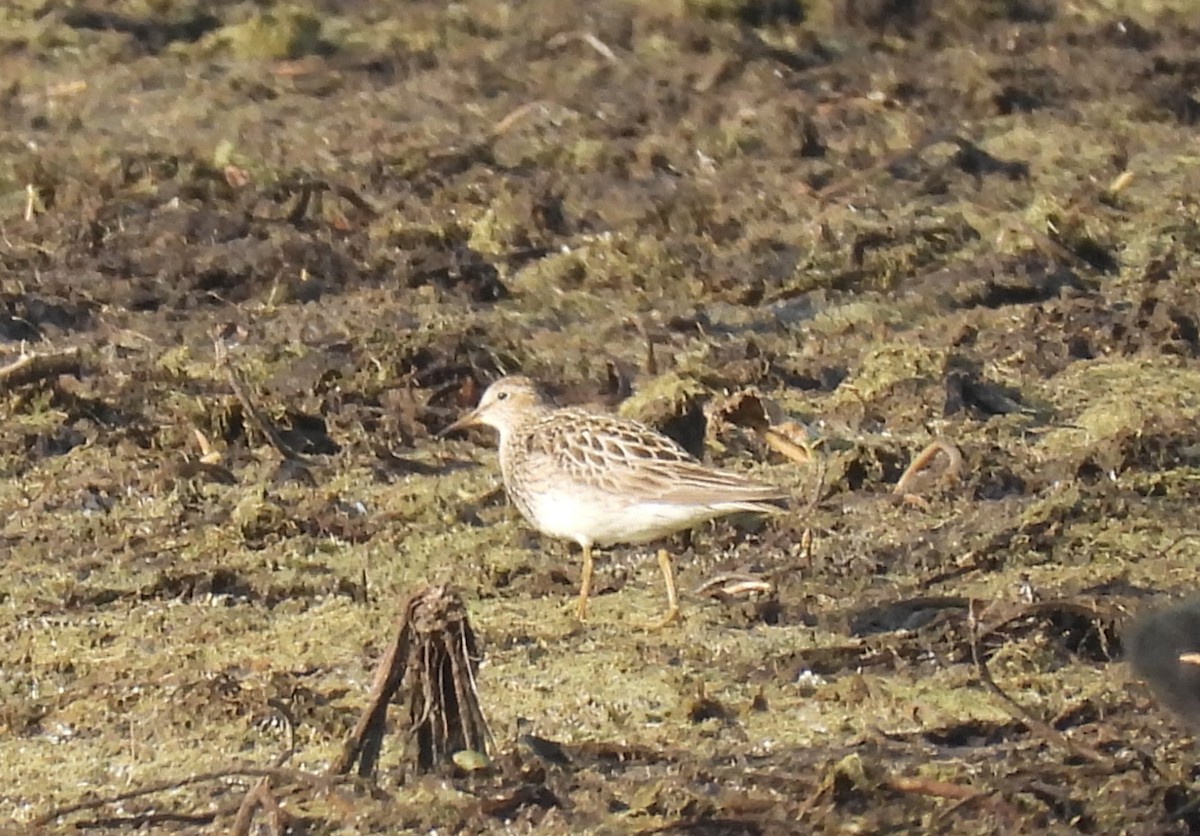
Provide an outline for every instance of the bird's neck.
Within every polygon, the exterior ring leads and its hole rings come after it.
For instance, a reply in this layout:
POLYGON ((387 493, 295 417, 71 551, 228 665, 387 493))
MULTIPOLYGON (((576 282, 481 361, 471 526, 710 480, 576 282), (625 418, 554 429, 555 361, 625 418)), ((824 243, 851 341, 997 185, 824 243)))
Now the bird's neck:
POLYGON ((503 472, 507 474, 510 462, 518 455, 518 449, 526 445, 530 434, 534 432, 534 426, 552 411, 552 407, 547 406, 533 409, 522 415, 521 420, 497 428, 499 436, 498 448, 501 467, 503 472))

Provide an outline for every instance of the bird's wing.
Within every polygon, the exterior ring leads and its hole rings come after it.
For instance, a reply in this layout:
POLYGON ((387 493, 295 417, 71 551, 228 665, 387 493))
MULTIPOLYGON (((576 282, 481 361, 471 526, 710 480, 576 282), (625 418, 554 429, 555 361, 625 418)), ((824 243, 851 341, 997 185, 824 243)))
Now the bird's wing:
POLYGON ((746 510, 765 510, 755 503, 782 501, 788 495, 777 488, 759 483, 740 475, 706 467, 671 439, 635 421, 569 410, 560 410, 544 419, 543 425, 531 434, 538 448, 530 454, 549 457, 556 471, 580 483, 592 484, 610 492, 654 502, 701 505, 747 503, 746 510))

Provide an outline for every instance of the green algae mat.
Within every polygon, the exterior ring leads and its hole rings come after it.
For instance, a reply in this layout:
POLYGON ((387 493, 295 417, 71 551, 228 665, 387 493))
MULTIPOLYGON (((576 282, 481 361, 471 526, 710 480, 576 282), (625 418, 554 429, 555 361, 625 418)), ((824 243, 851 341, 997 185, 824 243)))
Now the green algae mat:
POLYGON ((1200 787, 1191 732, 1132 672, 1121 640, 1131 619, 1194 592, 1200 539, 1200 32, 1191 2, 611 0, 607 2, 168 3, 16 0, 0 16, 0 832, 539 833, 1188 833, 1200 831, 1200 787), (711 463, 785 488, 794 498, 784 515, 718 521, 667 541, 680 585, 684 622, 647 632, 664 600, 653 548, 615 548, 600 555, 589 622, 572 617, 581 568, 577 548, 533 533, 504 499, 489 434, 438 437, 497 376, 519 372, 544 382, 559 401, 640 418, 711 463), (425 771, 415 770, 404 711, 392 710, 370 775, 330 773, 361 716, 408 600, 430 584, 460 595, 473 633, 471 678, 491 741, 425 771))

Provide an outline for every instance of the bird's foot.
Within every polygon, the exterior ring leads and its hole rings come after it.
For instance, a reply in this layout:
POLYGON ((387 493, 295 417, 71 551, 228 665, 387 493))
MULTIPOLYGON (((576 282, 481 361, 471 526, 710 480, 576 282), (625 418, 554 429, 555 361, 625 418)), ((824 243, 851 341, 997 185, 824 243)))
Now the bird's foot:
POLYGON ((674 606, 668 608, 663 617, 657 621, 648 624, 642 625, 642 629, 648 632, 654 632, 662 629, 670 625, 682 623, 683 619, 682 612, 678 606, 674 606))

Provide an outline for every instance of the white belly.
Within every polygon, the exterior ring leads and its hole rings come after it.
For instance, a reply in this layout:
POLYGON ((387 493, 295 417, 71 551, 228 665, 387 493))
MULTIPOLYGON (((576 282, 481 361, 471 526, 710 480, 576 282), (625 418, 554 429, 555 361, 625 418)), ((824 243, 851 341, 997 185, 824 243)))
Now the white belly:
POLYGON ((531 498, 528 519, 542 533, 555 537, 572 540, 580 544, 606 546, 618 543, 639 544, 659 539, 719 515, 721 511, 709 508, 645 502, 623 502, 618 498, 597 499, 596 495, 579 494, 568 490, 558 490, 539 494, 531 498))

